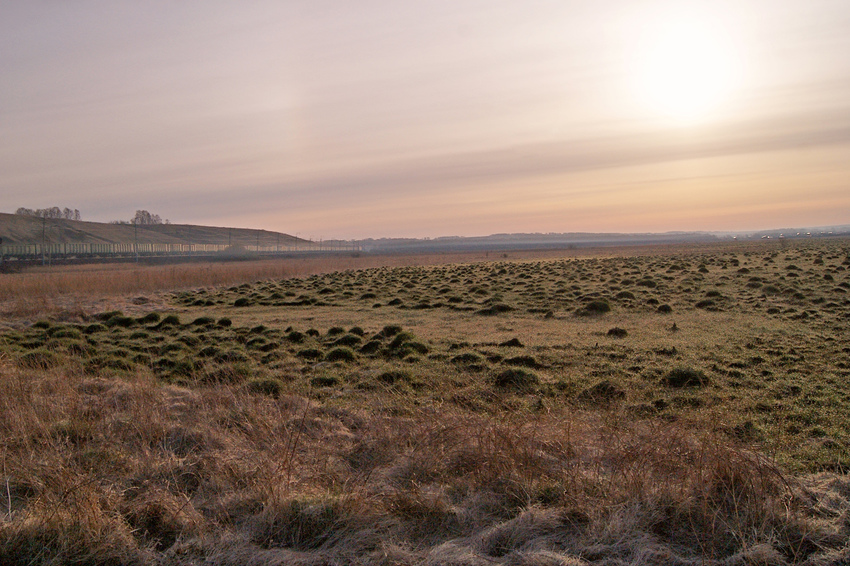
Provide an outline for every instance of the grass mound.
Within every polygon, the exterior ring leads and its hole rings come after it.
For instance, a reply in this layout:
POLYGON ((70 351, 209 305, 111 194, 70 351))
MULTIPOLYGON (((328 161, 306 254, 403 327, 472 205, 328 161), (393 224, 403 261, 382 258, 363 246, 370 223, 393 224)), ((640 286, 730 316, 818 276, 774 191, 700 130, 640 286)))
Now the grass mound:
POLYGON ((580 402, 598 404, 607 404, 615 401, 624 399, 626 396, 626 392, 609 380, 604 380, 582 391, 577 398, 580 402))
POLYGON ((274 378, 256 378, 246 382, 246 388, 250 393, 265 395, 277 398, 280 396, 284 386, 281 380, 274 378))
POLYGON ((540 382, 539 377, 534 373, 525 369, 513 368, 501 372, 495 376, 493 383, 498 388, 511 390, 519 392, 527 392, 533 390, 540 382))
POLYGON ((607 330, 607 336, 615 338, 624 338, 628 336, 628 332, 624 329, 619 327, 615 327, 607 330))
POLYGON ((329 351, 325 356, 325 360, 331 362, 352 362, 356 359, 356 355, 350 348, 344 347, 336 347, 329 351))
POLYGON ((611 311, 610 304, 604 300, 592 300, 582 307, 576 310, 576 314, 580 316, 600 316, 611 311))
POLYGON ((493 316, 504 313, 510 312, 514 310, 514 308, 510 306, 505 304, 501 304, 497 303, 486 308, 476 311, 477 314, 487 316, 493 316))
POLYGON ((663 377, 662 382, 666 386, 675 388, 688 387, 692 386, 697 387, 706 386, 710 381, 703 371, 685 367, 680 367, 673 369, 663 377))

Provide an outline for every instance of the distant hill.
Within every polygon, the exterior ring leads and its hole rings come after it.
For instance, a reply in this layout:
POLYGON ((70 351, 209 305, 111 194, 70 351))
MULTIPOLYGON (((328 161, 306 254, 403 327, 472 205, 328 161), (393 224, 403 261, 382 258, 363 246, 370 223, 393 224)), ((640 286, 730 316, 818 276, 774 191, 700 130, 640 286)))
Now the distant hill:
POLYGON ((0 237, 5 245, 39 244, 43 241, 49 244, 79 243, 84 244, 124 244, 136 242, 140 244, 209 244, 241 246, 249 248, 256 246, 275 246, 288 247, 297 245, 302 248, 312 246, 311 242, 283 233, 253 229, 170 224, 142 225, 101 223, 60 219, 48 219, 44 221, 37 217, 13 214, 0 213, 0 237))
POLYGON ((850 225, 825 227, 736 232, 687 232, 645 233, 528 233, 496 234, 478 237, 442 237, 430 239, 413 239, 397 238, 367 239, 358 241, 362 250, 367 252, 386 253, 460 251, 484 251, 533 249, 588 248, 612 246, 659 245, 669 245, 687 243, 709 243, 735 239, 743 241, 765 239, 793 239, 817 237, 850 236, 850 225))
MULTIPOLYGON (((90 222, 61 219, 48 219, 44 221, 38 217, 0 213, 0 237, 3 245, 62 244, 202 244, 242 246, 248 250, 270 248, 327 251, 351 249, 352 242, 337 241, 313 242, 282 233, 255 229, 201 226, 180 224, 133 225, 90 222)), ((577 248, 627 245, 666 245, 680 243, 704 243, 733 239, 750 240, 770 238, 783 239, 850 235, 850 225, 742 232, 595 233, 499 234, 477 237, 446 237, 417 239, 399 238, 363 239, 357 242, 359 250, 377 253, 422 253, 452 251, 472 251, 522 249, 577 248)))
POLYGON ((497 234, 479 237, 443 237, 431 239, 369 239, 360 241, 363 251, 402 253, 416 251, 482 251, 560 248, 580 248, 613 246, 652 245, 687 243, 703 243, 719 241, 721 237, 712 233, 698 232, 675 232, 662 234, 592 233, 510 234, 497 234))

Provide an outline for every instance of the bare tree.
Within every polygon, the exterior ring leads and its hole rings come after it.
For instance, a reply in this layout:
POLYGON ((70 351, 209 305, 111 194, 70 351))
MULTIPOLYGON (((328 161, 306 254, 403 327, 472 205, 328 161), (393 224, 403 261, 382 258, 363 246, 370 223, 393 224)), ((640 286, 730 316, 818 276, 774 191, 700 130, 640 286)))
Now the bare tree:
POLYGON ((149 225, 162 224, 162 220, 160 216, 149 212, 145 210, 137 210, 135 216, 131 221, 132 224, 143 225, 149 225))
POLYGON ((48 219, 58 219, 81 220, 81 216, 79 210, 77 209, 72 210, 68 208, 61 209, 55 206, 50 208, 40 209, 30 209, 23 207, 18 208, 15 213, 19 215, 36 217, 48 219))

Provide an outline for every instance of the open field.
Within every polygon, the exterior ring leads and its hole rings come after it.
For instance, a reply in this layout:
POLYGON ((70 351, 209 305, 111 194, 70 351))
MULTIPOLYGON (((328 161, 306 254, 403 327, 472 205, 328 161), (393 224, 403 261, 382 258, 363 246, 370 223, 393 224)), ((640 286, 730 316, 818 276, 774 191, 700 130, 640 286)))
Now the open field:
POLYGON ((0 493, 0 563, 9 564, 642 564, 843 564, 850 560, 850 384, 850 240, 829 239, 604 251, 605 257, 562 253, 369 257, 155 267, 105 266, 0 276, 0 309, 4 315, 0 346, 2 478, 0 493))
MULTIPOLYGON (((20 272, 4 274, 0 277, 0 313, 8 322, 27 323, 47 315, 57 318, 78 316, 82 311, 91 312, 121 308, 140 312, 150 310, 150 306, 139 308, 129 301, 136 295, 200 287, 238 284, 265 279, 299 277, 347 270, 368 268, 435 265, 489 261, 496 259, 543 259, 562 258, 568 253, 570 257, 610 257, 624 254, 635 255, 658 254, 663 247, 631 246, 627 248, 582 249, 566 252, 562 250, 416 254, 340 254, 255 260, 215 261, 169 264, 165 265, 126 263, 89 263, 76 265, 32 266, 20 272)), ((691 250, 714 249, 710 246, 687 246, 691 250)), ((153 297, 148 295, 148 305, 153 297)), ((163 306, 170 304, 167 299, 163 306)))

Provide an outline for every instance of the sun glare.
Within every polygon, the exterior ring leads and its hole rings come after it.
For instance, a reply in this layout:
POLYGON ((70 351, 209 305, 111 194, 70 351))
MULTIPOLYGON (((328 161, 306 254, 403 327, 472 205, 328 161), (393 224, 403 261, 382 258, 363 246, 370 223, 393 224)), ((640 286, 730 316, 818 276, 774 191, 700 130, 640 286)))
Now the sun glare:
POLYGON ((710 119, 715 111, 726 102, 736 86, 737 64, 734 50, 720 29, 714 29, 707 23, 694 18, 682 19, 672 18, 649 30, 639 50, 636 71, 637 88, 644 103, 651 111, 682 123, 694 123, 710 119))

